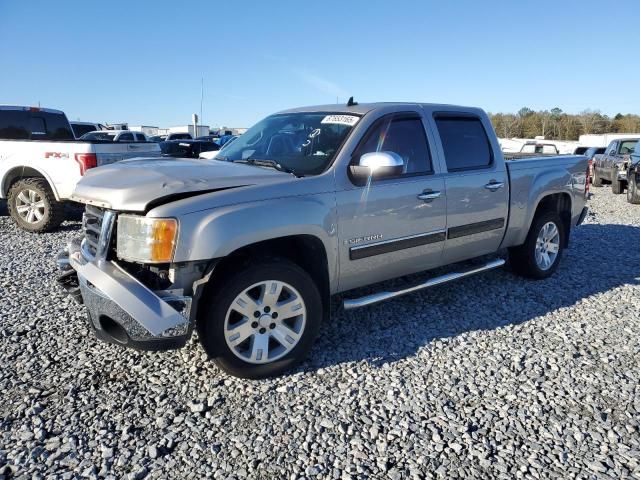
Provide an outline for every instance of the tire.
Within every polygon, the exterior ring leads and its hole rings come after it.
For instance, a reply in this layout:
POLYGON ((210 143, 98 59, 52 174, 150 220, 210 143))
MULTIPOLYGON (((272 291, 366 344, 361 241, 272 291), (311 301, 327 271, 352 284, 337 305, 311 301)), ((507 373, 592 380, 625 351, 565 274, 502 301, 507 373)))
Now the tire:
POLYGON ((237 269, 233 275, 211 285, 201 302, 210 302, 203 306, 204 315, 198 321, 199 336, 206 352, 222 370, 236 377, 256 379, 279 375, 297 365, 308 353, 318 332, 323 315, 323 307, 319 290, 309 274, 290 261, 282 259, 271 259, 247 264, 237 269), (282 288, 279 298, 263 298, 267 289, 276 284, 282 288), (265 360, 264 351, 257 346, 262 344, 267 351, 265 360))
POLYGON ((46 180, 42 178, 24 178, 14 183, 9 190, 8 199, 9 213, 18 227, 28 232, 41 233, 53 230, 58 227, 64 218, 64 205, 57 201, 46 180))
POLYGON ((538 280, 547 278, 553 274, 559 265, 565 242, 565 230, 559 214, 555 212, 547 211, 539 214, 535 217, 524 244, 520 246, 509 249, 509 255, 510 263, 514 272, 519 275, 529 278, 538 280), (557 232, 557 241, 553 242, 548 242, 557 245, 557 251, 555 257, 549 254, 549 258, 553 257, 551 264, 545 268, 541 264, 536 255, 536 251, 538 247, 538 238, 543 228, 549 224, 553 224, 557 232))
POLYGON ((595 187, 601 187, 603 186, 602 181, 600 177, 597 172, 597 170, 594 165, 593 172, 593 176, 592 185, 595 187))
POLYGON ((627 202, 631 204, 640 204, 640 193, 638 192, 638 188, 635 179, 631 179, 631 175, 628 175, 627 194, 627 202))
POLYGON ((613 170, 611 176, 611 185, 612 193, 617 194, 622 194, 624 191, 624 185, 622 181, 618 180, 617 175, 618 175, 618 171, 617 170, 613 170))

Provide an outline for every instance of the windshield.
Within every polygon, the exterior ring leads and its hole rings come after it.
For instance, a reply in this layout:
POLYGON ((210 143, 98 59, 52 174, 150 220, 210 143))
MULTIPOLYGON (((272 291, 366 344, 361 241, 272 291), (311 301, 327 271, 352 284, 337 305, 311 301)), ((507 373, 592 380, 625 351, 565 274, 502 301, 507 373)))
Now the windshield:
POLYGON ((173 140, 186 139, 192 139, 191 135, 188 133, 174 133, 176 134, 171 134, 170 133, 169 138, 173 140))
POLYGON ((116 137, 116 133, 109 132, 103 131, 97 131, 93 132, 87 133, 80 137, 81 140, 95 140, 110 141, 114 141, 115 137, 116 137))
POLYGON ((622 141, 619 151, 621 155, 626 155, 634 153, 635 148, 637 143, 638 143, 638 140, 632 140, 628 141, 622 141))
POLYGON ((268 160, 276 162, 283 167, 299 176, 320 174, 330 165, 346 137, 360 118, 359 116, 334 113, 292 113, 272 115, 261 121, 232 142, 227 143, 215 158, 230 161, 268 160))

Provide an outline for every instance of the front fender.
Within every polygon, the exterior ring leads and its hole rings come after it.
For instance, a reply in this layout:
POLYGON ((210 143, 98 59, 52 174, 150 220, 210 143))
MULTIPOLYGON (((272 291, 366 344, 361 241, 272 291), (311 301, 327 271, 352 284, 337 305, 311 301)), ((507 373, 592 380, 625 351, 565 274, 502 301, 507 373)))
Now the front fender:
POLYGON ((231 205, 183 215, 179 219, 179 234, 174 258, 175 262, 202 260, 226 257, 238 249, 259 242, 282 237, 298 235, 311 235, 322 241, 326 252, 331 282, 335 279, 337 264, 337 239, 335 195, 331 192, 306 196, 289 197, 263 201, 231 205))

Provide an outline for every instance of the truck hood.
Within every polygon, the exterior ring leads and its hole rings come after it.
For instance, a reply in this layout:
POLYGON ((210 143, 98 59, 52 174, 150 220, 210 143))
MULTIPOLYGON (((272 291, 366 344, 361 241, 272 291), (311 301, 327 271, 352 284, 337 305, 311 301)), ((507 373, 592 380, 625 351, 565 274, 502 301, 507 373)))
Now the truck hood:
POLYGON ((89 170, 76 186, 71 199, 78 202, 121 211, 145 212, 152 207, 174 199, 185 198, 195 194, 262 184, 275 183, 294 177, 289 174, 275 170, 242 164, 214 160, 170 158, 171 159, 141 158, 122 161, 117 163, 89 170))

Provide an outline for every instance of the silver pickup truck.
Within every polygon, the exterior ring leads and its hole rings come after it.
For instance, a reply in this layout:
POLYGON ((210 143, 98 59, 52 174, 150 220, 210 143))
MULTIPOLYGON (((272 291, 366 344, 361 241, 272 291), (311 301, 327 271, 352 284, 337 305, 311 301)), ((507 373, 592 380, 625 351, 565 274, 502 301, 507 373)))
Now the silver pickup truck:
POLYGON ((556 270, 572 229, 585 218, 588 189, 585 156, 557 156, 505 162, 488 116, 480 109, 443 105, 407 103, 349 104, 345 106, 329 105, 288 110, 267 117, 221 151, 215 160, 179 159, 130 160, 88 171, 73 193, 73 199, 86 204, 83 237, 72 241, 59 257, 60 283, 87 308, 90 326, 102 340, 135 348, 157 350, 182 347, 195 329, 206 351, 222 369, 236 376, 255 378, 279 374, 303 358, 310 348, 323 318, 328 315, 330 296, 397 277, 447 266, 446 271, 395 290, 372 287, 365 296, 345 293, 344 308, 361 307, 504 265, 506 249, 514 272, 536 279, 546 278, 556 270))
POLYGON ((619 138, 611 141, 604 154, 595 155, 593 159, 593 187, 601 187, 604 181, 610 182, 613 194, 622 194, 627 186, 627 171, 630 164, 630 157, 634 152, 639 140, 636 135, 628 138, 619 138))

